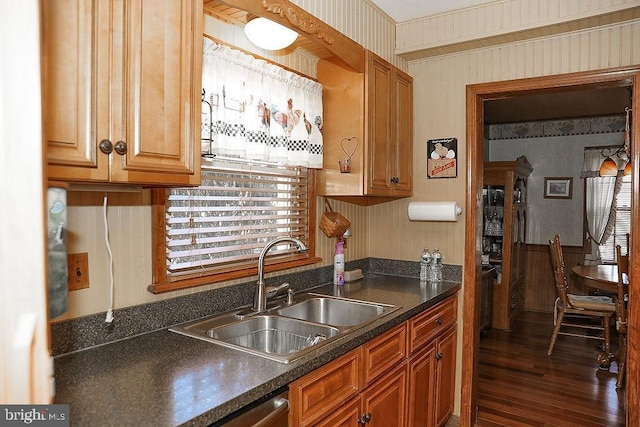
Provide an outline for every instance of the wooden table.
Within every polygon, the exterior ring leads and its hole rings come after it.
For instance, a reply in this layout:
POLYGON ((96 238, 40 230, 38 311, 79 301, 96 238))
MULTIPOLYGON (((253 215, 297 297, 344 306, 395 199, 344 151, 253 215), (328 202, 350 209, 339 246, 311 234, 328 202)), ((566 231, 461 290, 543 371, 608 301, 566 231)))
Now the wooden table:
POLYGON ((595 265, 587 266, 580 265, 572 267, 573 272, 583 279, 583 283, 588 286, 595 288, 612 292, 617 292, 618 274, 618 269, 617 265, 595 265))
MULTIPOLYGON (((618 269, 617 265, 598 265, 584 266, 580 265, 571 268, 573 272, 583 279, 584 284, 591 287, 616 293, 618 284, 618 269)), ((612 360, 617 360, 617 353, 611 353, 607 354, 602 352, 597 355, 597 362, 602 369, 608 369, 612 360)), ((626 286, 628 284, 628 276, 626 274, 624 278, 626 286)))

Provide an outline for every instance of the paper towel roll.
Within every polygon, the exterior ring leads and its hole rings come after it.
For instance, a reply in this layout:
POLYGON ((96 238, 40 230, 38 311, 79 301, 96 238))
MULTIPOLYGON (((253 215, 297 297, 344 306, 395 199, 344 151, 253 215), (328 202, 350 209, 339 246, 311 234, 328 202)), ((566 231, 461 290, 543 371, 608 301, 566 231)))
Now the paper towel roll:
POLYGON ((454 201, 442 201, 440 202, 410 202, 408 208, 408 215, 410 220, 417 221, 457 221, 463 209, 454 201))

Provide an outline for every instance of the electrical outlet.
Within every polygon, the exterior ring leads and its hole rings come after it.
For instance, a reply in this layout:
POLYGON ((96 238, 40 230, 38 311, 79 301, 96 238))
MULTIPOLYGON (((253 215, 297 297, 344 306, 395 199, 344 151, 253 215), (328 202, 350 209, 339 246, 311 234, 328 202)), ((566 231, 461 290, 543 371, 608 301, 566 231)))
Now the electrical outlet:
POLYGON ((68 254, 68 290, 70 291, 89 288, 88 254, 89 253, 79 253, 77 254, 68 254))

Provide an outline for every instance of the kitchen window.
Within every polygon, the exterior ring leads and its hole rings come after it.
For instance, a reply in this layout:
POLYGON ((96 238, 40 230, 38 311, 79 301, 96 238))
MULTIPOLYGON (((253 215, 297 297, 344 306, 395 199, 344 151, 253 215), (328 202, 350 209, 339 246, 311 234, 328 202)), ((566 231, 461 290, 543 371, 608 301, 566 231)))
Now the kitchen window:
POLYGON ((631 176, 622 176, 622 182, 621 187, 615 199, 615 205, 612 211, 610 219, 613 219, 614 225, 611 234, 604 243, 599 246, 600 255, 603 263, 616 263, 616 255, 615 246, 620 245, 623 254, 628 253, 628 242, 627 237, 630 232, 631 224, 631 176))
POLYGON ((301 254, 286 242, 271 250, 265 266, 267 272, 302 266, 320 261, 315 255, 315 196, 312 192, 314 175, 312 170, 302 167, 293 167, 234 159, 216 159, 210 160, 203 159, 201 187, 192 188, 153 189, 153 256, 154 282, 149 291, 156 293, 257 275, 257 258, 264 245, 277 237, 286 236, 297 237, 308 245, 309 251, 301 254))
POLYGON ((200 188, 153 189, 153 283, 148 290, 157 293, 257 275, 257 260, 262 249, 268 242, 283 236, 297 237, 307 245, 309 251, 300 253, 288 243, 279 244, 270 251, 265 263, 265 272, 287 269, 321 261, 315 254, 315 170, 323 167, 322 113, 322 86, 319 82, 292 72, 277 65, 213 41, 205 36, 203 46, 201 145, 202 160, 200 188))

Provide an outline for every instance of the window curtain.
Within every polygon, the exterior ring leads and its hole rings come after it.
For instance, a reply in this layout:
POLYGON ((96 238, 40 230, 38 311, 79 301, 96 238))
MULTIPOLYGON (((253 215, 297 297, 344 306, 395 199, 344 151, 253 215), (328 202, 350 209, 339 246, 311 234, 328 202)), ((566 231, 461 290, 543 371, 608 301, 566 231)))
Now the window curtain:
POLYGON ((602 147, 584 148, 584 160, 581 178, 586 178, 586 215, 588 238, 591 244, 591 251, 585 254, 584 265, 601 264, 601 258, 598 246, 607 241, 615 225, 615 201, 622 185, 622 174, 621 170, 616 177, 599 177, 599 170, 602 163, 605 158, 602 154, 602 147))
POLYGON ((208 106, 203 109, 203 142, 212 134, 209 144, 203 143, 203 153, 254 160, 273 162, 289 166, 301 166, 311 168, 323 168, 322 112, 322 85, 316 82, 259 59, 222 45, 205 38, 203 61, 203 100, 211 105, 212 126, 209 127, 208 106))

